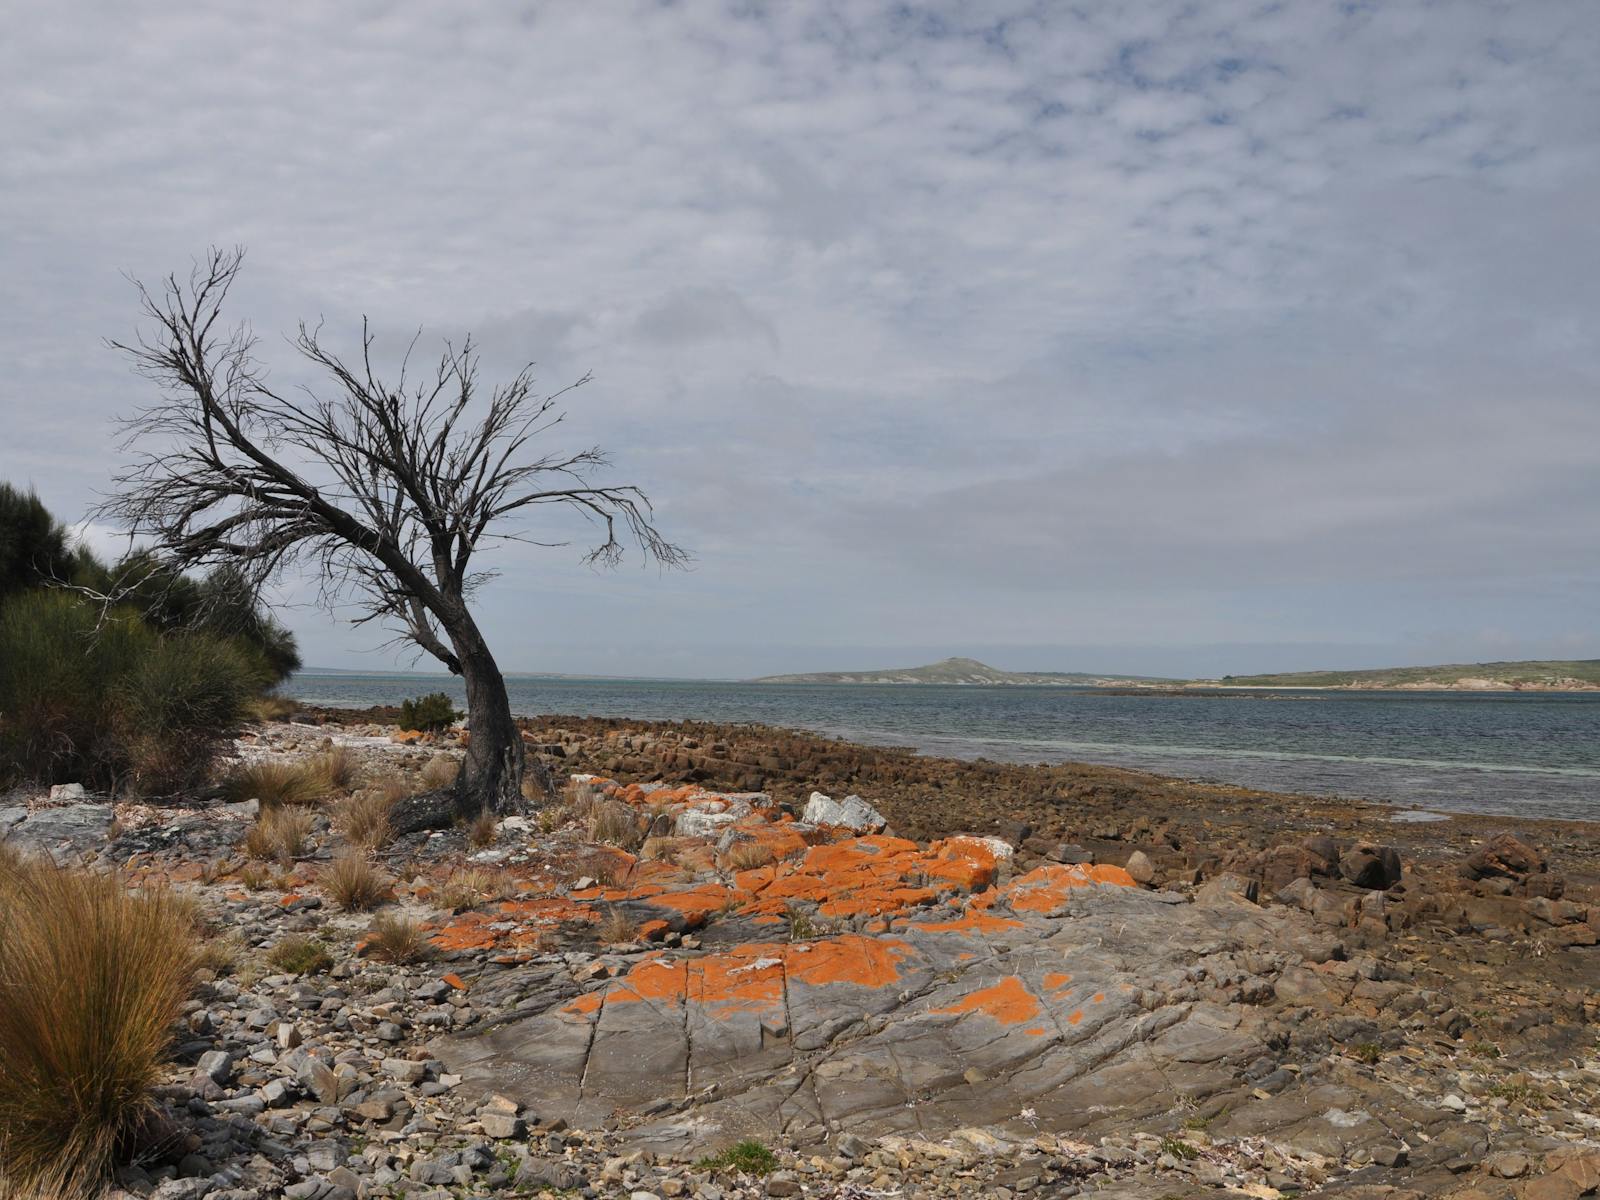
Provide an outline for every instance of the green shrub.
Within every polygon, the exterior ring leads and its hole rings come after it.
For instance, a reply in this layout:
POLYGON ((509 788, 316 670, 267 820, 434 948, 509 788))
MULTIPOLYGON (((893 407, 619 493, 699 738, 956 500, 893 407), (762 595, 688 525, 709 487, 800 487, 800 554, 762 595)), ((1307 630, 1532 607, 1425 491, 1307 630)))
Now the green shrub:
POLYGON ((401 729, 428 732, 443 730, 451 726, 462 715, 454 709, 450 697, 442 692, 402 701, 399 723, 401 729))
POLYGON ((46 1179, 64 1163, 85 1175, 103 1171, 118 1143, 135 1131, 146 1115, 177 1018, 193 984, 196 959, 194 929, 185 906, 169 893, 130 893, 118 877, 60 868, 42 859, 0 869, 0 1142, 5 1148, 3 1170, 19 1183, 46 1179))
POLYGON ((33 492, 24 493, 5 483, 0 483, 0 596, 29 587, 34 587, 53 577, 64 578, 70 576, 73 564, 65 533, 33 492))
POLYGON ((257 659, 235 644, 209 634, 185 633, 161 638, 134 663, 116 689, 117 727, 133 785, 143 794, 166 794, 201 782, 233 728, 245 717, 248 702, 271 681, 257 659))
POLYGON ((124 782, 147 794, 164 794, 197 782, 210 767, 224 740, 268 679, 258 659, 237 643, 197 632, 159 635, 125 607, 107 612, 69 593, 34 589, 14 596, 0 606, 0 771, 42 782, 79 782, 106 789, 124 782))
POLYGON ((779 1162, 775 1154, 760 1141, 746 1138, 714 1155, 702 1159, 696 1164, 700 1169, 717 1172, 730 1170, 758 1176, 767 1175, 778 1167, 779 1162))
POLYGON ((300 934, 290 934, 279 940, 268 952, 266 958, 269 965, 283 973, 301 975, 327 972, 333 968, 334 960, 322 942, 300 934))

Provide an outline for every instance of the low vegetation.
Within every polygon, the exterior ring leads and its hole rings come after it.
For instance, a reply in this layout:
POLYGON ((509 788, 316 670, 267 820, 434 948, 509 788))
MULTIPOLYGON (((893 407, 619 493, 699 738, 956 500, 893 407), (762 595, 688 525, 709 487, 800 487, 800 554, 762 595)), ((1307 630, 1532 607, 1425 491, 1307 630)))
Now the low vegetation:
POLYGON ((46 1181, 61 1163, 94 1175, 104 1171, 115 1148, 135 1131, 149 1110, 149 1096, 169 1047, 170 1033, 194 982, 197 953, 190 914, 178 900, 166 892, 130 893, 118 877, 62 868, 43 861, 0 863, 0 1140, 6 1147, 5 1166, 15 1185, 46 1181))
POLYGON ((638 923, 627 911, 617 906, 610 906, 598 927, 598 937, 603 944, 613 945, 627 943, 636 940, 638 933, 638 923))
POLYGON ((745 1139, 715 1154, 701 1159, 696 1164, 700 1169, 715 1172, 733 1171, 755 1176, 764 1176, 777 1169, 779 1162, 776 1155, 760 1141, 753 1139, 745 1139))
POLYGON ((314 819, 311 814, 300 810, 283 808, 265 811, 253 824, 245 836, 244 850, 252 858, 264 861, 275 861, 286 868, 304 854, 307 841, 314 827, 314 819))
POLYGON ((338 831, 351 845, 371 851, 381 849, 392 839, 392 832, 388 818, 394 802, 386 788, 377 787, 358 791, 339 803, 333 813, 333 824, 338 831))
POLYGON ((449 787, 454 783, 460 770, 460 760, 447 754, 438 754, 429 760, 420 773, 420 778, 426 790, 434 790, 449 787))
POLYGON ((267 953, 266 961, 273 969, 286 974, 301 975, 323 973, 332 969, 334 962, 326 946, 321 942, 305 935, 291 934, 280 939, 267 953))
POLYGON ((363 944, 363 952, 368 956, 382 962, 403 965, 424 961, 433 955, 426 935, 417 921, 395 913, 385 913, 376 917, 368 931, 363 944))
POLYGON ((466 911, 503 898, 508 893, 509 881, 505 873, 484 868, 464 868, 453 872, 437 890, 436 899, 439 906, 451 911, 466 911))
POLYGON ((632 850, 642 845, 643 835, 636 813, 630 806, 616 801, 594 804, 589 822, 588 836, 591 841, 615 846, 627 850, 632 850))
POLYGON ((352 849, 340 855, 318 876, 318 883, 331 901, 344 911, 370 911, 393 897, 393 881, 375 867, 366 855, 352 849))
POLYGON ((463 715, 454 709, 452 700, 446 693, 440 692, 404 700, 401 705, 398 724, 401 729, 424 732, 437 732, 450 727, 463 715))
POLYGON ((222 781, 223 797, 230 802, 238 803, 256 799, 265 810, 285 805, 306 805, 318 803, 328 797, 334 785, 318 760, 295 761, 280 759, 271 759, 247 763, 235 769, 222 781))

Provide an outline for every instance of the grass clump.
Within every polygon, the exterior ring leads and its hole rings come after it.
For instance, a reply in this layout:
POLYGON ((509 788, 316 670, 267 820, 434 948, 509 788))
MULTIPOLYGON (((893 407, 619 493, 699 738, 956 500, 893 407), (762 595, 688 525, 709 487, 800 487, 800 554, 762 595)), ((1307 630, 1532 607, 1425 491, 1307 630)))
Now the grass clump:
POLYGON ((5 1148, 4 1168, 15 1186, 47 1180, 62 1162, 87 1178, 103 1174, 115 1150, 135 1134, 150 1111, 150 1090, 157 1081, 173 1028, 193 984, 196 955, 191 908, 167 892, 130 893, 118 876, 62 868, 42 859, 0 867, 0 1142, 5 1148))
POLYGON ((626 804, 619 802, 596 804, 589 822, 588 834, 591 841, 612 845, 627 850, 635 849, 643 842, 643 836, 634 810, 626 804))
POLYGON ((466 911, 503 898, 509 890, 509 881, 504 873, 484 868, 463 868, 453 872, 436 891, 436 902, 449 911, 466 911))
POLYGON ((404 965, 424 961, 432 956, 432 948, 419 922, 395 913, 385 913, 375 918, 362 945, 362 952, 369 957, 391 964, 404 965))
POLYGON ((252 858, 264 861, 276 861, 286 869, 304 853, 307 841, 314 826, 314 818, 307 812, 289 809, 275 809, 264 813, 254 822, 245 837, 244 851, 252 858))
POLYGON ((774 860, 774 854, 768 847, 756 842, 743 842, 730 847, 725 856, 724 860, 728 869, 735 871, 751 870, 770 865, 774 860))
POLYGON ((776 1155, 760 1141, 753 1139, 745 1139, 713 1155, 702 1158, 695 1164, 699 1169, 715 1172, 735 1171, 754 1176, 765 1176, 778 1168, 779 1161, 776 1155))
POLYGON ((392 881, 375 867, 365 855, 352 850, 339 855, 319 876, 318 881, 325 894, 343 911, 370 911, 393 897, 392 881))
POLYGON ((645 861, 657 861, 675 864, 686 839, 673 836, 656 836, 646 838, 641 847, 639 857, 645 861))
POLYGON ((1382 1048, 1379 1044, 1372 1042, 1364 1042, 1354 1045, 1349 1052, 1350 1056, 1360 1062, 1367 1065, 1375 1065, 1382 1059, 1382 1048))
POLYGON ((1199 1149, 1187 1142, 1177 1138, 1168 1137, 1161 1140, 1160 1147, 1160 1152, 1185 1161, 1192 1161, 1200 1156, 1199 1149))
POLYGON ((254 799, 265 809, 287 806, 316 804, 326 798, 332 789, 332 782, 316 760, 296 762, 274 759, 247 763, 234 770, 221 782, 223 796, 228 802, 239 803, 254 799))
POLYGON ((441 753, 435 755, 425 764, 420 773, 421 782, 426 790, 437 790, 453 785, 460 771, 460 760, 450 755, 441 753))
POLYGON ((313 767, 326 781, 330 788, 339 792, 348 792, 354 788, 359 773, 357 760, 348 747, 336 745, 325 750, 313 759, 313 767))
POLYGON ((485 808, 467 826, 467 839, 470 846, 476 849, 484 849, 494 846, 498 832, 498 820, 493 812, 485 808))
POLYGON ((604 944, 611 945, 633 942, 637 939, 639 929, 638 924, 624 909, 614 905, 608 907, 607 913, 601 922, 598 929, 599 940, 604 944))
POLYGON ((440 692, 402 701, 398 727, 404 730, 427 732, 441 731, 453 725, 462 714, 454 710, 452 701, 446 693, 440 692))
POLYGON ((388 818, 394 803, 387 788, 377 787, 356 792, 338 804, 333 813, 333 823, 338 832, 352 845, 374 852, 390 843, 393 835, 388 818))
POLYGON ((290 934, 280 939, 267 953, 266 960, 271 967, 284 974, 302 975, 328 972, 334 965, 334 961, 326 946, 322 942, 302 934, 290 934))

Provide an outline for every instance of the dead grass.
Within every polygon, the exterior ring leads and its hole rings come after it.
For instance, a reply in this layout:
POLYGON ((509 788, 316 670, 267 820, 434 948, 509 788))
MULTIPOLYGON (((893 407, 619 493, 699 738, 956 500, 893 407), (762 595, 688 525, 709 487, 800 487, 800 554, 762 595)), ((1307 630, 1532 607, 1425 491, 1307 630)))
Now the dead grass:
POLYGON ((467 839, 470 846, 476 849, 484 849, 494 846, 498 832, 498 822, 495 814, 486 808, 468 825, 467 839))
POLYGON ((686 839, 670 836, 647 837, 640 848, 640 858, 646 861, 658 861, 676 864, 679 855, 686 839))
POLYGON ((351 845, 375 851, 389 844, 393 837, 388 818, 394 803, 386 787, 373 787, 356 792, 338 804, 333 815, 334 826, 351 845))
POLYGON ((596 804, 589 822, 589 840, 599 843, 613 845, 626 850, 631 850, 640 846, 643 836, 636 814, 630 806, 620 802, 596 804))
POLYGON ((565 790, 566 804, 574 818, 580 821, 588 821, 593 813, 594 807, 599 799, 599 793, 590 781, 570 782, 565 790))
POLYGON ((565 803, 540 809, 537 818, 538 826, 541 832, 547 834, 552 833, 566 825, 572 818, 572 811, 565 803))
POLYGON ((724 856, 727 869, 734 871, 752 870, 769 865, 774 861, 774 855, 767 846, 754 842, 744 842, 731 846, 724 856))
POLYGON ((597 930, 600 940, 604 944, 613 945, 635 941, 638 934, 638 923, 623 909, 614 905, 608 907, 607 914, 600 923, 597 930))
POLYGON ((420 778, 426 790, 436 790, 451 786, 455 781, 460 770, 460 760, 450 755, 441 753, 435 755, 427 762, 420 773, 420 778))
POLYGON ((244 844, 245 852, 252 858, 264 861, 276 861, 286 869, 304 853, 307 840, 314 826, 314 819, 310 813, 289 809, 274 809, 262 814, 247 832, 244 844))
POLYGON ((264 810, 285 805, 306 805, 318 803, 328 796, 333 785, 316 760, 295 762, 283 760, 262 760, 237 767, 222 783, 223 797, 230 802, 239 803, 254 799, 258 800, 264 810))
POLYGON ((158 1080, 174 1024, 193 984, 196 957, 191 908, 168 892, 130 893, 118 876, 61 868, 43 860, 7 865, 0 873, 0 1136, 11 1187, 49 1183, 61 1163, 89 1178, 102 1175, 116 1146, 150 1111, 149 1090, 158 1080))
POLYGON ((318 882, 325 895, 344 911, 370 911, 393 897, 393 880, 376 868, 366 856, 353 848, 340 855, 318 875, 318 882))
POLYGON ((355 785, 359 775, 359 765, 354 755, 347 746, 335 745, 324 751, 313 760, 313 768, 322 774, 334 791, 349 792, 355 785))
POLYGON ((257 722, 278 721, 287 720, 299 707, 294 701, 288 698, 274 695, 264 695, 251 700, 246 707, 246 713, 250 720, 257 722))
POLYGON ((453 872, 437 890, 435 899, 439 906, 452 911, 470 910, 506 897, 510 889, 510 880, 506 873, 485 868, 462 868, 453 872))
POLYGON ((388 963, 401 965, 419 962, 432 957, 432 947, 418 922, 396 913, 385 913, 375 918, 367 933, 362 950, 369 957, 388 963))

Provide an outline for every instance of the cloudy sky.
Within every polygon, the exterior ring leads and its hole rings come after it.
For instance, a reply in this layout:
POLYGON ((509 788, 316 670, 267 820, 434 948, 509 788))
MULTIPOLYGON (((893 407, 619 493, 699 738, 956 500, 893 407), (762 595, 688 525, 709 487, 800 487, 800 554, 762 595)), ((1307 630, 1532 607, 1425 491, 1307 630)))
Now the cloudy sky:
MULTIPOLYGON (((254 324, 278 379, 298 378, 281 333, 316 315, 346 348, 368 313, 393 361, 419 325, 430 338, 475 331, 491 377, 532 359, 552 389, 592 369, 562 436, 612 449, 616 478, 646 487, 665 530, 697 555, 690 573, 582 568, 577 550, 499 550, 483 616, 507 669, 704 676, 910 664, 961 652, 1008 667, 1193 673, 1600 653, 1600 6, 1569 0, 878 5, 874 3, 93 3, 20 0, 0 41, 0 414, 0 478, 32 484, 60 517, 81 518, 118 461, 112 422, 149 395, 102 340, 131 333, 138 313, 124 273, 153 278, 218 242, 249 247, 231 313, 254 324)), ((311 664, 384 668, 396 660, 312 605, 303 580, 282 590, 311 664)))

